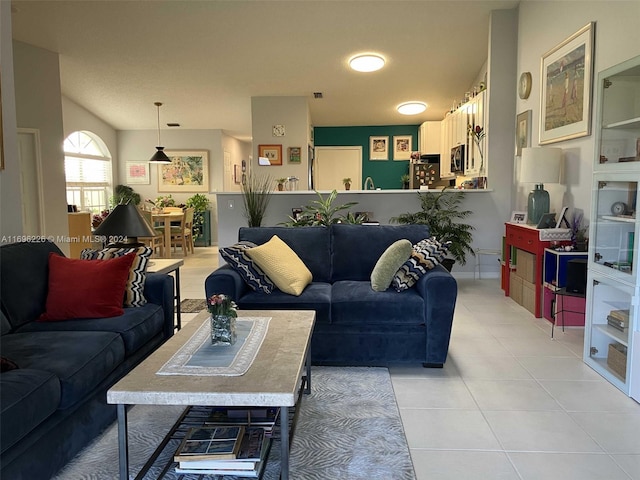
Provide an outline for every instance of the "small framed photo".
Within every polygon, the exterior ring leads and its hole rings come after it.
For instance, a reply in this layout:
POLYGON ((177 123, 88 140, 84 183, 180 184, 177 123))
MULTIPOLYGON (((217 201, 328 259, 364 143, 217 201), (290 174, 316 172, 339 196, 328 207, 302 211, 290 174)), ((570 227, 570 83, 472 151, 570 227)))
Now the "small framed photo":
POLYGON ((532 110, 528 110, 517 115, 516 130, 516 156, 520 157, 522 154, 522 147, 531 147, 532 110))
POLYGON ((378 161, 379 160, 386 161, 389 157, 389 136, 370 136, 369 159, 378 161))
POLYGON ((149 167, 149 163, 147 162, 126 161, 125 164, 126 183, 129 185, 132 184, 150 184, 149 167))
POLYGON ((268 166, 278 166, 282 165, 282 145, 276 145, 272 144, 268 145, 262 145, 258 145, 259 165, 268 166))
POLYGON ((412 135, 403 135, 399 136, 393 136, 393 146, 394 150, 393 159, 395 161, 410 160, 411 153, 412 147, 412 135))
POLYGON ((527 212, 521 211, 513 211, 511 215, 510 223, 514 223, 521 224, 526 224, 528 215, 527 212))
POLYGON ((300 164, 301 162, 301 147, 289 147, 288 150, 288 159, 289 163, 300 164))

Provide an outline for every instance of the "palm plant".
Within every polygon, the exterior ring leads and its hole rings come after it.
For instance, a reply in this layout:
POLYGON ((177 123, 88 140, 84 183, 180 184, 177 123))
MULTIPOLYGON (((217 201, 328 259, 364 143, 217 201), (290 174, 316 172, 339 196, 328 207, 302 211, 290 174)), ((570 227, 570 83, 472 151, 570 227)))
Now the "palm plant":
POLYGON ((467 210, 460 210, 460 205, 464 198, 464 192, 459 190, 451 191, 444 189, 440 192, 436 193, 419 192, 421 211, 413 213, 406 213, 390 219, 391 223, 408 224, 421 224, 428 225, 430 234, 435 237, 441 242, 451 242, 449 253, 459 264, 465 265, 467 252, 475 257, 475 253, 471 245, 473 238, 472 234, 473 226, 455 221, 464 219, 474 212, 467 210))
POLYGON ((248 227, 260 227, 270 200, 272 193, 271 187, 273 182, 270 176, 258 176, 250 173, 243 184, 242 189, 244 209, 244 215, 248 222, 248 227))
POLYGON ((297 216, 297 218, 289 217, 290 221, 284 223, 285 226, 295 227, 304 226, 326 226, 337 223, 361 223, 365 218, 361 215, 355 215, 350 212, 345 216, 336 214, 357 204, 359 202, 350 202, 340 205, 332 205, 337 196, 337 191, 333 190, 325 199, 317 190, 316 193, 320 200, 314 200, 308 205, 304 207, 302 213, 297 216))

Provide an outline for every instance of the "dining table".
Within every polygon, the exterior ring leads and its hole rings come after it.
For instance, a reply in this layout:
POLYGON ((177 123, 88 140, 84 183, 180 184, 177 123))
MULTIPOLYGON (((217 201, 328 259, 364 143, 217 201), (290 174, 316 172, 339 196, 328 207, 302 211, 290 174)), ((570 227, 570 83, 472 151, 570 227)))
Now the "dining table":
POLYGON ((154 224, 158 223, 162 223, 164 226, 164 232, 165 258, 171 258, 171 222, 178 222, 182 220, 184 213, 182 212, 159 212, 157 213, 152 213, 152 221, 154 224))

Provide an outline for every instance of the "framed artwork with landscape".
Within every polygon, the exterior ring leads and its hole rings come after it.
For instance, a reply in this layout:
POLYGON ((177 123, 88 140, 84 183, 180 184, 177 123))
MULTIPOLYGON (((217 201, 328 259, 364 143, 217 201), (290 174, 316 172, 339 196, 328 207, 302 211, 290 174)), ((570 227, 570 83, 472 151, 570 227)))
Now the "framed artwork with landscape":
POLYGON ((531 147, 531 134, 532 110, 528 110, 517 115, 516 130, 516 156, 521 156, 523 147, 531 147))
POLYGON ((168 150, 164 151, 171 160, 171 164, 162 164, 158 165, 158 192, 208 192, 209 188, 208 175, 208 151, 204 150, 190 150, 186 151, 168 150))
POLYGON ((588 135, 590 134, 591 92, 592 88, 594 35, 595 23, 591 22, 542 56, 541 63, 541 98, 539 138, 539 144, 543 145, 588 135))

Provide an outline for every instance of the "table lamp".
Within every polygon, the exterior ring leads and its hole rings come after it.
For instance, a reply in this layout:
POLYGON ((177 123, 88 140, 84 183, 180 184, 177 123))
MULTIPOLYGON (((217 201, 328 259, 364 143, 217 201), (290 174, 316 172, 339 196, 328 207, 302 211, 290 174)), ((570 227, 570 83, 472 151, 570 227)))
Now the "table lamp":
POLYGON ((529 193, 527 206, 528 216, 528 222, 537 225, 541 218, 545 213, 549 213, 550 207, 549 193, 544 188, 544 183, 559 183, 560 177, 562 154, 562 148, 532 147, 526 147, 522 149, 522 158, 521 175, 520 179, 522 183, 535 183, 534 189, 529 193))
POLYGON ((156 233, 142 216, 137 207, 131 203, 117 205, 113 211, 107 216, 94 232, 95 236, 103 236, 107 238, 111 237, 117 240, 110 246, 123 247, 135 247, 145 245, 137 241, 137 237, 154 237, 156 233))

